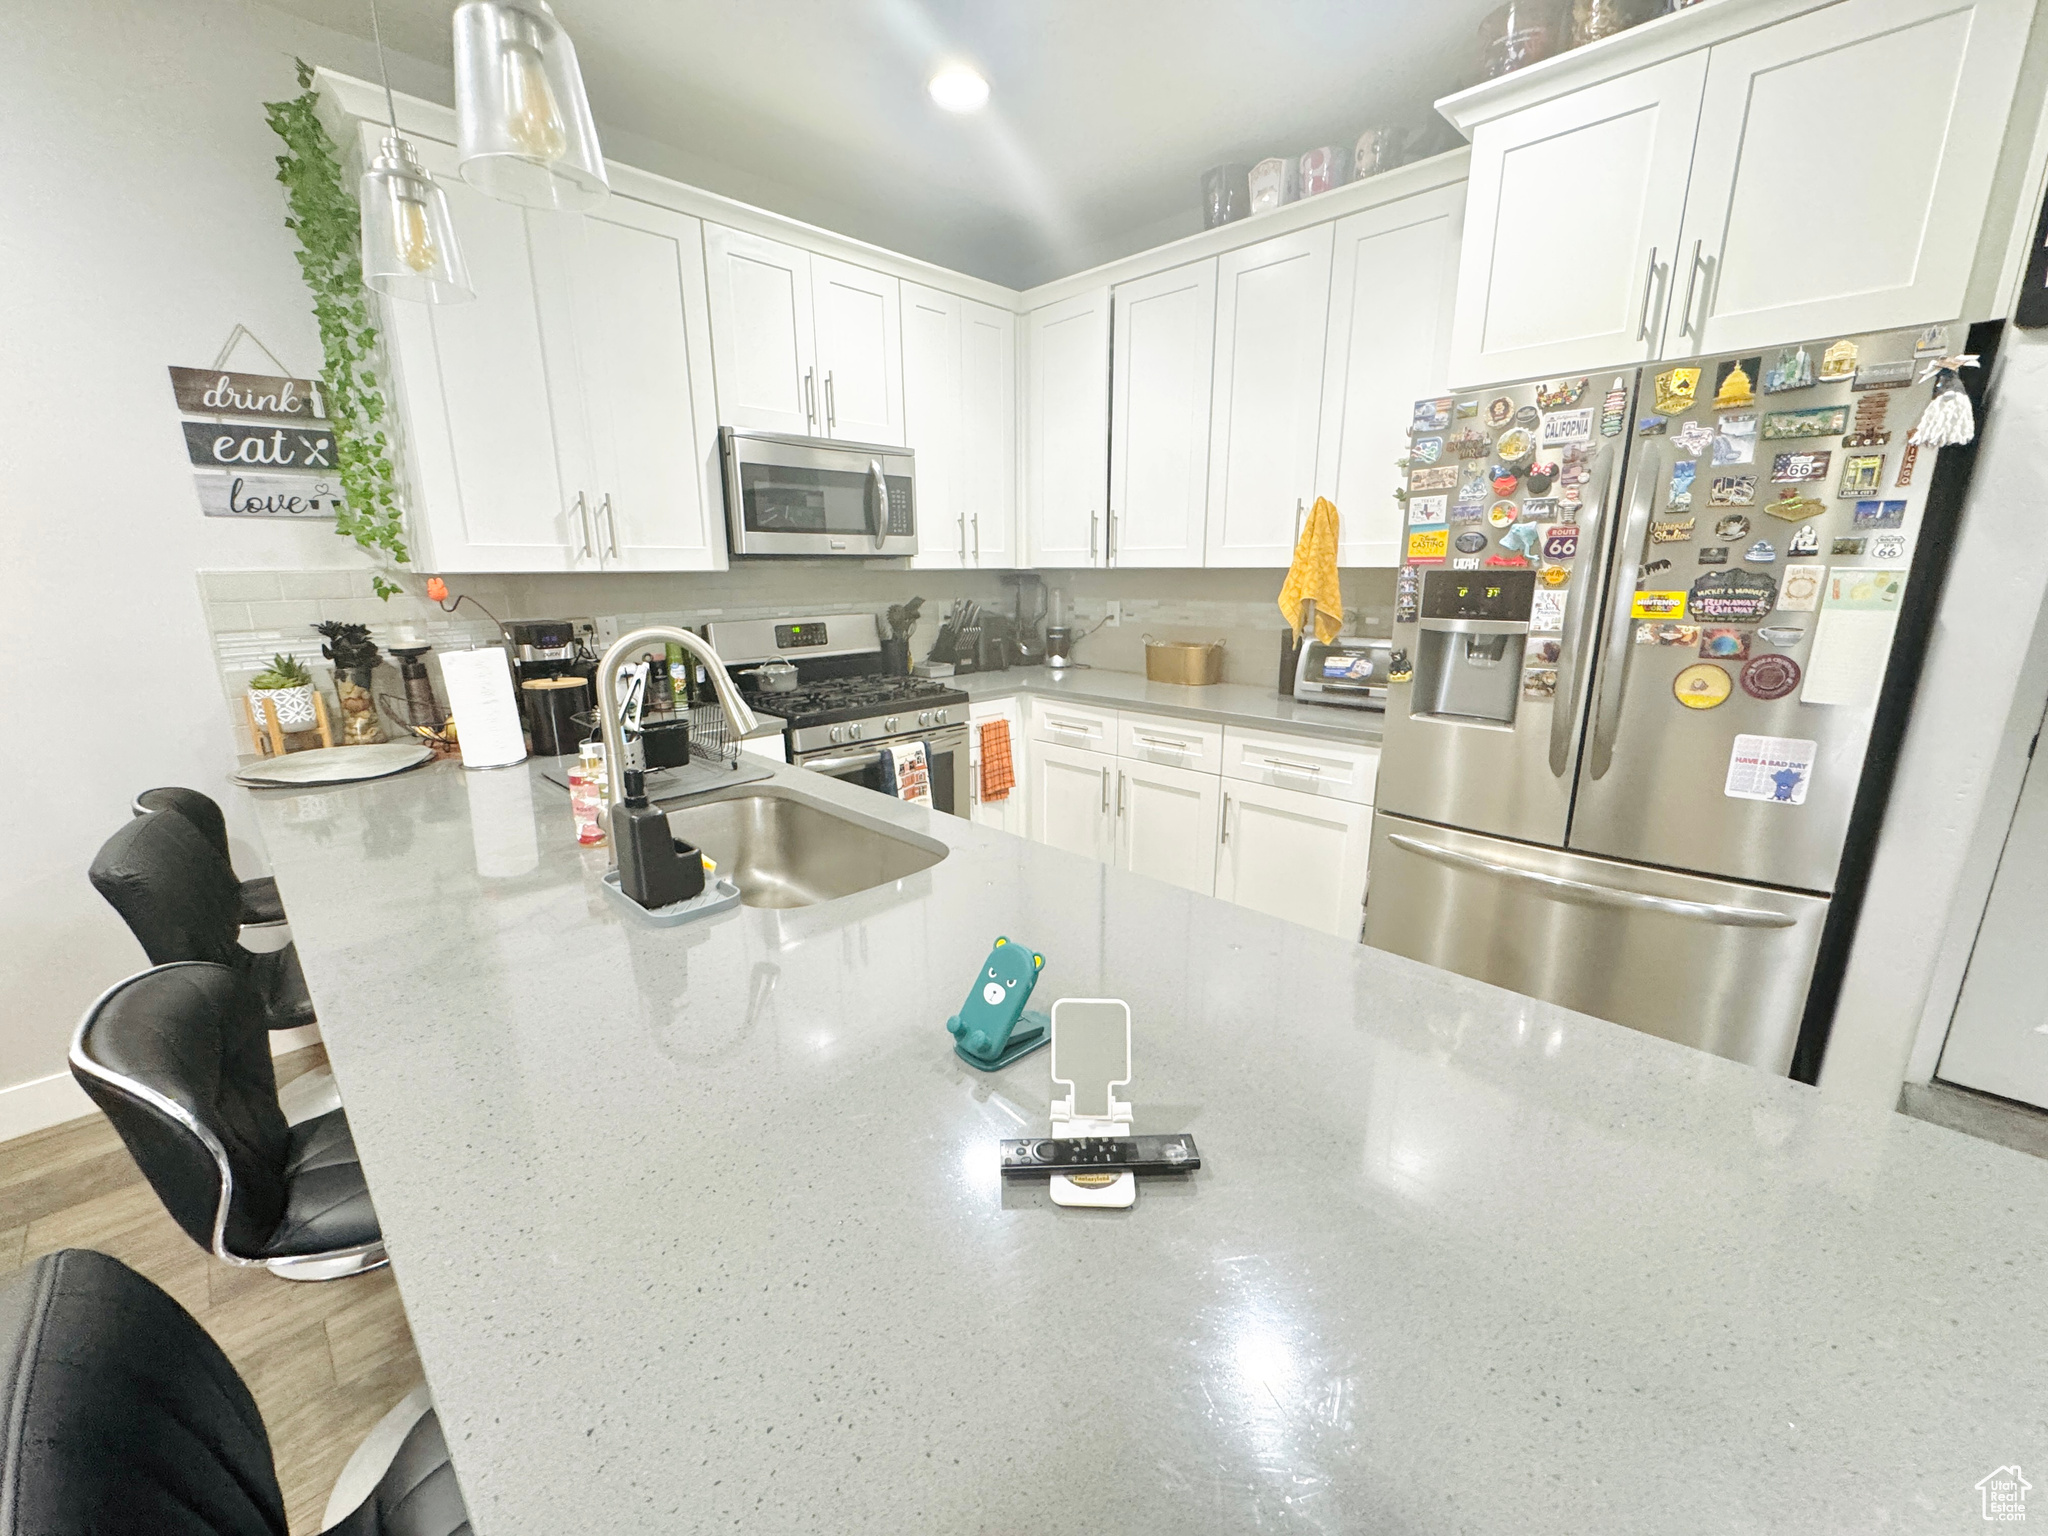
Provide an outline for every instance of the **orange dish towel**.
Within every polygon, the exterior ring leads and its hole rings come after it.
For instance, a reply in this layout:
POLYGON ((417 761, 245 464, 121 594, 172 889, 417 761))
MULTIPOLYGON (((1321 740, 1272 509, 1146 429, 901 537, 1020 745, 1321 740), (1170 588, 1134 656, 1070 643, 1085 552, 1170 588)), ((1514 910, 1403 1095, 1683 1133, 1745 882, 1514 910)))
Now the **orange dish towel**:
POLYGON ((986 803, 1006 800, 1016 784, 1008 719, 995 719, 984 722, 979 728, 980 770, 980 800, 986 803))
POLYGON ((1314 601, 1315 639, 1328 643, 1341 634, 1344 612, 1337 570, 1339 523, 1337 508, 1326 498, 1318 497, 1304 524, 1277 604, 1298 641, 1302 637, 1304 601, 1314 601))

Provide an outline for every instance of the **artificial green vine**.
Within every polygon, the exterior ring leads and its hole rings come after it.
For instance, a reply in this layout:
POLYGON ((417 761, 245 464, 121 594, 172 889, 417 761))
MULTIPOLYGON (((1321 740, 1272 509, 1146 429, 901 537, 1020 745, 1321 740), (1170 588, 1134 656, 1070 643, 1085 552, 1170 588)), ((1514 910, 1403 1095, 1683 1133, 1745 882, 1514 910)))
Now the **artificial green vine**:
MULTIPOLYGON (((321 379, 335 436, 342 495, 336 530, 373 554, 381 550, 396 564, 409 564, 402 514, 397 506, 395 476, 382 423, 386 404, 371 365, 378 334, 370 323, 362 282, 359 206, 343 179, 336 147, 318 119, 312 67, 298 59, 296 76, 303 92, 292 100, 265 103, 266 121, 289 151, 277 158, 277 178, 286 188, 290 215, 284 223, 299 239, 298 263, 313 298, 323 351, 321 379)), ((404 589, 373 573, 375 595, 387 600, 404 589)))

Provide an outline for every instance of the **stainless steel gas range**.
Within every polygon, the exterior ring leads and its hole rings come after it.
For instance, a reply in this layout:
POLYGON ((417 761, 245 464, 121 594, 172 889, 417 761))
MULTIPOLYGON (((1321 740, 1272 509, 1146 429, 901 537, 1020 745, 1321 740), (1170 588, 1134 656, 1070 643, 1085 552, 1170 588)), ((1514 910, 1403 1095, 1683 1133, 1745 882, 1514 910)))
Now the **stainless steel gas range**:
POLYGON ((965 817, 969 809, 968 695, 937 681, 884 674, 876 616, 871 613, 841 613, 810 617, 713 622, 705 633, 753 707, 784 719, 790 762, 880 791, 880 747, 922 740, 927 744, 936 809, 965 817), (771 686, 790 681, 778 662, 795 668, 794 688, 771 686))

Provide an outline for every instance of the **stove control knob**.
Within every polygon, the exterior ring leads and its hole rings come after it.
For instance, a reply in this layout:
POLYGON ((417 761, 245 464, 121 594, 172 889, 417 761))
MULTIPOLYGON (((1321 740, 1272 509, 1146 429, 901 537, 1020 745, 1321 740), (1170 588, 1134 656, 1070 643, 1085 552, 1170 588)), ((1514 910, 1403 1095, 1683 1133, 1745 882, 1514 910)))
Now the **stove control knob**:
POLYGON ((889 716, 885 721, 885 730, 892 733, 896 731, 898 727, 898 717, 894 716, 889 716))
POLYGON ((927 710, 925 711, 920 711, 917 718, 917 723, 920 727, 927 726, 931 723, 931 712, 927 710))
POLYGON ((830 741, 837 744, 842 738, 842 728, 836 725, 830 728, 829 737, 830 741))
POLYGON ((949 714, 948 710, 942 708, 936 711, 936 720, 938 724, 943 725, 948 723, 949 714))
POLYGON ((859 722, 850 725, 846 728, 850 739, 856 740, 860 739, 862 732, 862 726, 859 722))

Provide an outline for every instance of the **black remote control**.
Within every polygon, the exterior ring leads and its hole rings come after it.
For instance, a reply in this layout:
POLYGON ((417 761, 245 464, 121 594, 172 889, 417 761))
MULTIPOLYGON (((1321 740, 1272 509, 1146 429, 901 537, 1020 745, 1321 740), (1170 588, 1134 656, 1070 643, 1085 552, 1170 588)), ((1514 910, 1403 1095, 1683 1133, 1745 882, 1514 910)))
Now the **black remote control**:
POLYGON ((1002 1174, 1097 1173, 1129 1170, 1135 1173, 1189 1172, 1201 1167, 1200 1155, 1190 1134, 1116 1138, 1034 1139, 1004 1140, 1000 1143, 1002 1174))

